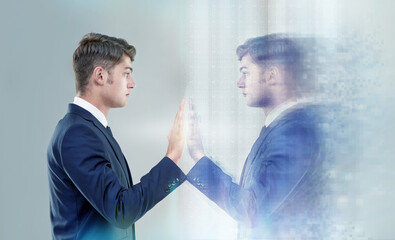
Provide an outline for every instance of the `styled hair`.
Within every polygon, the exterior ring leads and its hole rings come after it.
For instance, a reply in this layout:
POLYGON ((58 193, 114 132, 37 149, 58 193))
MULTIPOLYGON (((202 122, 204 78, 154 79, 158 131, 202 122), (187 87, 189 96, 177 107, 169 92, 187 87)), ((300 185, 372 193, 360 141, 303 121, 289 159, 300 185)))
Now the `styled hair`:
POLYGON ((78 92, 84 93, 88 84, 89 78, 92 75, 93 71, 97 66, 101 66, 108 71, 109 71, 116 65, 121 62, 123 55, 130 57, 131 61, 133 61, 136 53, 134 46, 128 44, 124 39, 112 37, 97 33, 88 33, 83 37, 73 55, 73 68, 75 76, 76 90, 78 92))
POLYGON ((236 53, 240 61, 245 55, 249 54, 254 62, 263 69, 273 65, 280 65, 284 66, 287 72, 293 77, 288 80, 288 88, 291 90, 307 92, 313 90, 313 82, 308 76, 310 70, 307 68, 309 64, 306 61, 307 56, 310 48, 313 49, 314 43, 314 38, 289 35, 290 34, 271 34, 263 36, 249 39, 237 48, 236 53))
POLYGON ((236 51, 237 55, 240 61, 245 55, 249 54, 255 63, 259 64, 272 63, 276 63, 289 64, 301 61, 301 51, 296 44, 295 40, 285 34, 270 34, 263 36, 249 39, 243 44, 238 47, 236 51))

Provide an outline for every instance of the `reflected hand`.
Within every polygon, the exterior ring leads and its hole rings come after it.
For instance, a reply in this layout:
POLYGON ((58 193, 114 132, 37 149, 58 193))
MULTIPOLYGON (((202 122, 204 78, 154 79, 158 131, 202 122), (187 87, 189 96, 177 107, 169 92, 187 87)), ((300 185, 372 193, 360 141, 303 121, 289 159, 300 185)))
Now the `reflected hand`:
POLYGON ((190 100, 189 105, 189 122, 187 140, 188 147, 191 158, 196 162, 198 162, 201 158, 205 156, 202 141, 201 133, 199 128, 197 119, 192 102, 190 100))
POLYGON ((185 104, 185 100, 183 99, 180 104, 173 126, 168 136, 168 149, 166 155, 166 157, 170 158, 173 162, 177 164, 179 161, 183 153, 185 143, 184 128, 185 115, 184 110, 185 104))

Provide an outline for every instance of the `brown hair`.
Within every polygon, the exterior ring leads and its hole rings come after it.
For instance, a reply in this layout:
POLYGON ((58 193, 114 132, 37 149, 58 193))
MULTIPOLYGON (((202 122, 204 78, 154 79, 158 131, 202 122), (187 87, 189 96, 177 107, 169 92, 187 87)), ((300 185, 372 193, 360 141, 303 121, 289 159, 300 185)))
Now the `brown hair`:
POLYGON ((73 55, 73 68, 75 75, 76 91, 79 92, 84 93, 88 84, 88 80, 92 73, 95 67, 100 66, 109 71, 122 60, 123 55, 127 55, 133 62, 136 52, 134 46, 128 44, 124 39, 112 37, 97 33, 89 33, 83 37, 73 55))
POLYGON ((314 38, 305 37, 294 35, 277 33, 249 39, 237 48, 236 53, 240 61, 245 55, 249 54, 254 62, 264 69, 272 65, 281 65, 285 67, 287 72, 292 75, 292 79, 288 79, 288 88, 291 90, 301 91, 306 92, 313 91, 313 79, 308 79, 309 69, 307 68, 309 64, 306 63, 308 49, 313 49, 314 45, 314 38))
POLYGON ((258 64, 266 62, 270 62, 287 64, 297 62, 301 60, 301 52, 299 48, 296 44, 295 39, 285 34, 270 34, 265 36, 248 39, 245 43, 241 45, 237 48, 236 53, 238 56, 239 60, 241 60, 243 56, 249 54, 254 61, 258 64))

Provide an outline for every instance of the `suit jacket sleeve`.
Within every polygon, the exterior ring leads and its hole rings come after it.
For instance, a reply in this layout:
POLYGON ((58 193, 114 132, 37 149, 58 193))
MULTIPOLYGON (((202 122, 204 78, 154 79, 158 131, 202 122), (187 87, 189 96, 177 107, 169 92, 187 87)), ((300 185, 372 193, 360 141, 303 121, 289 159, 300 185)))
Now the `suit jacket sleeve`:
POLYGON ((185 176, 175 163, 168 158, 163 158, 149 173, 142 177, 140 183, 136 184, 129 188, 121 185, 108 160, 109 156, 105 149, 109 148, 100 139, 95 131, 83 125, 74 125, 66 133, 60 146, 62 163, 65 171, 73 183, 84 196, 97 211, 112 224, 122 228, 126 228, 136 221, 157 203, 161 200, 185 180, 185 176))
POLYGON ((297 184, 308 169, 316 150, 314 146, 316 140, 313 132, 303 126, 296 124, 286 124, 272 131, 267 137, 259 150, 258 156, 254 161, 248 176, 246 176, 247 181, 243 186, 233 182, 230 176, 225 173, 207 157, 202 158, 191 170, 187 176, 188 181, 239 222, 253 226, 266 219, 275 211, 297 184))

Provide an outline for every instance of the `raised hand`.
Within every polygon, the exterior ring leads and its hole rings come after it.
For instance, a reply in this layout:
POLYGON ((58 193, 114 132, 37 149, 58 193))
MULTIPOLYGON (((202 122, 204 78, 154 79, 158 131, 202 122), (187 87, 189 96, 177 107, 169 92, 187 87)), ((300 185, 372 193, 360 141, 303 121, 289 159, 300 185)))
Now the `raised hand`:
POLYGON ((184 128, 185 115, 184 110, 185 104, 185 100, 183 99, 180 104, 173 126, 168 136, 168 149, 166 155, 166 157, 170 158, 173 162, 177 164, 181 157, 183 153, 185 143, 184 128))
POLYGON ((205 156, 203 147, 201 134, 198 123, 196 115, 192 101, 189 101, 189 113, 188 120, 189 124, 188 127, 187 142, 190 155, 192 159, 196 162, 200 160, 201 158, 205 156))

